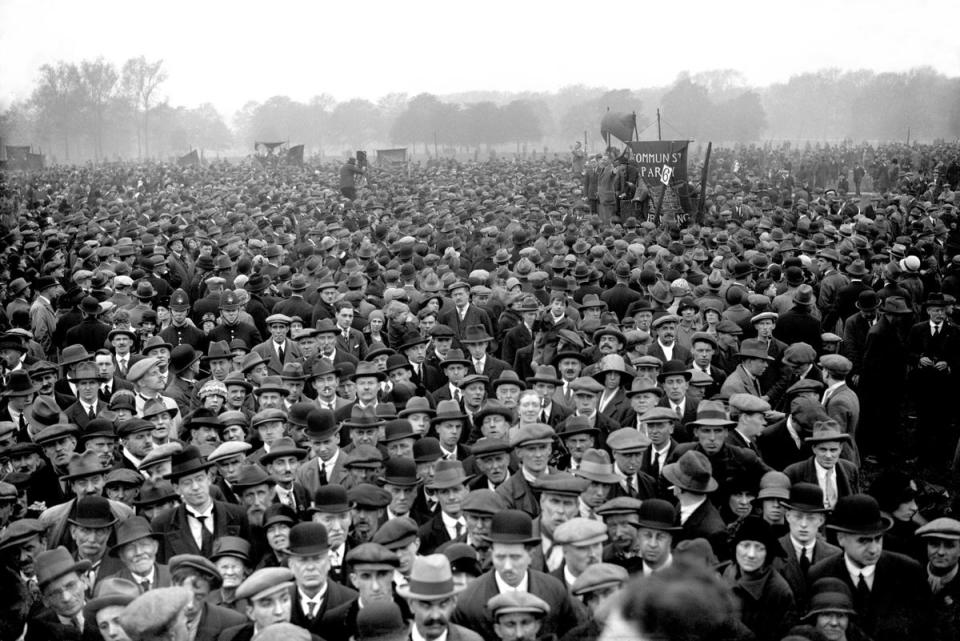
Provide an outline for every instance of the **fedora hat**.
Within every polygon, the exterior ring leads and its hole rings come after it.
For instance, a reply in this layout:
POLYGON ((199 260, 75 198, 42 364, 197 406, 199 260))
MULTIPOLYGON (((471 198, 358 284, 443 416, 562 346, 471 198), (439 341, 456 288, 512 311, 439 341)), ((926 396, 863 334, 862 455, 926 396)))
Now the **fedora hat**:
POLYGON ((307 455, 307 451, 297 447, 293 439, 288 437, 283 437, 276 440, 271 447, 270 451, 266 453, 260 458, 260 462, 266 465, 277 458, 290 456, 302 461, 307 455))
POLYGON ((385 372, 380 370, 375 363, 363 361, 359 363, 351 379, 355 381, 359 378, 364 377, 375 377, 379 381, 384 381, 387 376, 385 372))
POLYGON ((456 348, 451 348, 447 353, 443 361, 440 362, 441 369, 457 364, 463 365, 468 367, 471 365, 471 361, 465 358, 463 351, 456 348))
POLYGON ((812 287, 806 284, 801 284, 795 291, 793 295, 793 301, 794 305, 811 306, 814 302, 814 293, 812 287))
POLYGON ((356 405, 351 410, 350 419, 343 421, 342 426, 347 429, 354 428, 367 428, 376 427, 384 424, 384 421, 377 416, 372 408, 362 408, 356 405))
POLYGON ((421 413, 431 416, 435 415, 435 410, 431 407, 427 398, 420 396, 414 396, 408 400, 405 408, 399 411, 398 416, 400 418, 406 418, 411 415, 421 413))
POLYGON ((201 455, 200 450, 195 446, 191 445, 178 452, 173 454, 171 458, 171 471, 162 477, 174 482, 183 477, 197 472, 206 470, 213 465, 204 459, 201 455))
POLYGON ((436 490, 449 488, 467 484, 473 477, 466 475, 462 463, 455 460, 442 460, 437 463, 434 475, 433 480, 425 485, 426 489, 432 490, 436 490))
POLYGON ((718 401, 705 400, 700 402, 697 408, 696 420, 690 423, 694 426, 712 426, 729 427, 736 424, 729 419, 722 403, 718 401))
POLYGON ((128 544, 142 539, 153 538, 160 542, 163 536, 152 531, 150 524, 147 519, 141 516, 134 516, 121 522, 117 528, 116 533, 116 543, 108 551, 110 556, 116 557, 124 546, 128 544))
POLYGON ((550 384, 557 386, 561 384, 562 380, 558 378, 557 372, 554 366, 550 365, 543 365, 536 368, 534 376, 528 377, 526 380, 527 384, 531 385, 537 383, 543 383, 550 384))
POLYGON ((851 440, 850 434, 839 431, 841 430, 838 422, 832 419, 818 421, 814 423, 811 436, 804 439, 805 442, 812 444, 824 442, 846 442, 851 440))
POLYGON ((824 498, 822 489, 817 484, 809 483, 795 483, 790 487, 788 499, 781 500, 781 504, 788 509, 792 509, 800 512, 815 513, 825 513, 829 511, 824 505, 824 498))
POLYGON ((87 352, 87 350, 81 345, 71 345, 64 348, 61 353, 60 364, 62 366, 70 365, 84 361, 93 360, 94 355, 87 352))
POLYGON ((492 517, 489 534, 481 537, 491 543, 517 544, 530 545, 540 544, 541 540, 540 536, 534 536, 532 518, 526 513, 519 510, 503 510, 492 517))
POLYGON ((893 520, 881 514, 877 500, 871 496, 864 494, 854 494, 838 498, 826 527, 844 533, 871 535, 885 532, 893 526, 893 520))
POLYGON ((890 296, 885 299, 880 309, 880 312, 898 315, 908 315, 913 313, 907 304, 904 298, 899 296, 890 296))
POLYGON ((93 597, 84 606, 85 616, 92 617, 99 611, 110 606, 126 606, 141 594, 140 587, 132 581, 111 575, 97 583, 93 597))
POLYGON ((471 344, 487 342, 493 340, 493 337, 488 334, 485 327, 482 325, 470 325, 464 330, 464 334, 460 339, 461 344, 471 344))
POLYGON ((221 359, 233 360, 233 354, 227 341, 216 341, 210 343, 207 350, 207 353, 201 357, 201 361, 207 361, 221 359))
POLYGON ((657 375, 657 380, 662 383, 667 377, 674 376, 683 376, 685 380, 689 382, 692 377, 692 373, 681 360, 673 359, 665 363, 660 371, 657 375))
POLYGON ((689 450, 682 455, 677 462, 668 464, 663 467, 662 474, 671 484, 683 490, 702 494, 711 493, 717 489, 718 483, 712 476, 712 466, 707 456, 695 450, 689 450))
POLYGON ((767 347, 760 341, 756 339, 747 339, 742 342, 739 351, 737 355, 741 358, 755 358, 770 361, 774 360, 767 352, 767 347))
POLYGON ((449 559, 443 554, 433 554, 425 556, 418 556, 414 558, 410 574, 406 585, 397 588, 397 593, 404 598, 426 601, 444 600, 460 592, 464 588, 458 588, 454 583, 449 559))
POLYGON ((159 348, 166 348, 169 352, 174 347, 168 342, 165 341, 160 335, 155 335, 146 340, 141 349, 141 354, 147 355, 151 350, 159 348))
POLYGON ((152 284, 149 280, 140 280, 134 293, 134 296, 141 299, 149 299, 155 297, 157 293, 152 284))
POLYGON ((454 400, 443 400, 438 403, 435 414, 430 421, 432 426, 445 421, 455 420, 462 421, 468 418, 462 411, 458 402, 454 400))
POLYGON ((100 375, 98 366, 96 364, 88 362, 84 362, 77 365, 73 372, 69 375, 69 380, 74 381, 78 381, 90 380, 102 382, 105 379, 100 375))
POLYGON ((60 477, 60 480, 66 482, 100 474, 107 474, 110 470, 102 466, 96 453, 90 450, 81 453, 73 453, 68 463, 68 473, 60 477))
POLYGON ((853 261, 845 267, 844 271, 849 275, 855 277, 862 277, 867 275, 869 271, 865 266, 864 260, 858 259, 853 261))
POLYGON ((52 582, 74 571, 79 575, 89 570, 91 566, 90 562, 85 560, 75 561, 68 550, 61 545, 53 549, 41 552, 36 555, 34 562, 37 582, 41 592, 52 582))
POLYGON ((397 347, 397 351, 402 352, 418 345, 429 343, 429 338, 422 336, 419 332, 411 330, 405 333, 402 337, 400 345, 397 347))
POLYGON ((579 467, 574 474, 588 480, 600 483, 612 484, 621 482, 624 477, 616 472, 607 451, 591 448, 584 452, 579 467))
POLYGON ((0 397, 28 396, 37 393, 40 389, 40 385, 34 384, 26 370, 15 370, 9 374, 7 384, 0 395, 0 397))

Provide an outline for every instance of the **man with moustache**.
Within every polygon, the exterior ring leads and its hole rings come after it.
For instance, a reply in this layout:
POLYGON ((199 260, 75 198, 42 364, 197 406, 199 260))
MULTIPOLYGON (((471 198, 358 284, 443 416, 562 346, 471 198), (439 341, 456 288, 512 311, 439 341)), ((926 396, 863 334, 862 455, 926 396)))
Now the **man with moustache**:
POLYGON ((449 560, 442 553, 415 558, 407 586, 398 588, 397 593, 405 599, 413 616, 413 626, 411 630, 411 638, 420 641, 482 641, 476 632, 452 623, 450 619, 456 606, 457 596, 462 590, 455 586, 449 560))
POLYGON ((242 466, 232 487, 238 493, 240 500, 240 507, 244 508, 248 525, 252 528, 262 528, 266 509, 276 501, 276 480, 272 477, 259 465, 255 463, 250 463, 242 466))
POLYGON ((472 448, 471 458, 465 462, 465 467, 471 464, 480 473, 468 485, 471 490, 482 489, 496 490, 509 476, 511 472, 511 448, 509 442, 501 438, 494 438, 485 436, 477 441, 472 448))
POLYGON ((960 582, 957 578, 960 561, 960 522, 952 518, 942 517, 933 520, 917 529, 916 534, 926 545, 928 563, 926 567, 927 581, 932 590, 935 618, 935 638, 949 640, 960 639, 960 582))

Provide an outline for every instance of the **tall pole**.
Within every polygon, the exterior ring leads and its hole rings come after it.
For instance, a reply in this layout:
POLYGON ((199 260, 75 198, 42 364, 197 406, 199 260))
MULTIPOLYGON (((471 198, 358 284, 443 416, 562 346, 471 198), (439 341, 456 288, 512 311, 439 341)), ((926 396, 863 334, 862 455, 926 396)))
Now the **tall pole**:
POLYGON ((700 192, 697 213, 697 223, 702 224, 705 211, 706 192, 709 173, 709 167, 712 148, 712 142, 708 142, 708 147, 706 151, 705 160, 701 178, 700 192))
POLYGON ((661 121, 660 110, 661 109, 657 108, 657 117, 658 137, 658 141, 662 141, 661 121))

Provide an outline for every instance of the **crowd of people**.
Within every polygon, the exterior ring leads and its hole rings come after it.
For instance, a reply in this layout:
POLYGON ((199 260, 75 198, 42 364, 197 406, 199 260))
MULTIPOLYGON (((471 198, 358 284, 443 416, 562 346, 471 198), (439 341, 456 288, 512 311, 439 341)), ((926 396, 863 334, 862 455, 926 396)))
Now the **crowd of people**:
POLYGON ((697 639, 810 640, 960 639, 960 522, 953 516, 958 426, 951 399, 960 375, 960 247, 957 145, 716 150, 702 210, 671 216, 653 210, 628 160, 613 148, 599 158, 512 160, 382 168, 357 166, 277 167, 221 162, 186 168, 161 164, 55 167, 0 179, 0 590, 0 639, 31 641, 472 640, 697 639), (599 174, 615 192, 612 201, 595 190, 599 174))

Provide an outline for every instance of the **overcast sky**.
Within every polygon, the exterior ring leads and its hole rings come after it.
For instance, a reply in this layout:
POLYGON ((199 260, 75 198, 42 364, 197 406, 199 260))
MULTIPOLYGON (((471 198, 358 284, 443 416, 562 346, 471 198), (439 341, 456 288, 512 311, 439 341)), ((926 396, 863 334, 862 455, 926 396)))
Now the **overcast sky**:
POLYGON ((571 83, 622 89, 669 84, 681 70, 738 69, 752 85, 786 80, 792 74, 829 67, 898 71, 925 65, 952 76, 960 75, 960 49, 955 29, 960 20, 960 0, 857 0, 788 2, 699 0, 624 2, 496 0, 393 1, 179 0, 148 2, 125 0, 0 0, 0 108, 29 95, 41 64, 104 57, 120 66, 129 57, 163 58, 169 78, 160 91, 172 104, 190 106, 212 101, 227 117, 246 102, 281 94, 302 100, 326 92, 339 101, 355 97, 374 99, 391 92, 442 94, 470 90, 555 90, 571 83))

